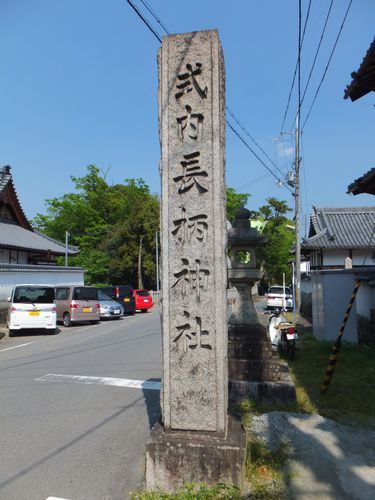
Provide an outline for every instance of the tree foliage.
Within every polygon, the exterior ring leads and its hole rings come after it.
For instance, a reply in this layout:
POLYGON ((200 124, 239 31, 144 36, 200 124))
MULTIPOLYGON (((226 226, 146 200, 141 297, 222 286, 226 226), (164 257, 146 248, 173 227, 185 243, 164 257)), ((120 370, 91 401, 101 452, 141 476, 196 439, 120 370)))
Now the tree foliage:
POLYGON ((267 223, 263 232, 268 238, 267 244, 257 250, 258 261, 262 263, 265 273, 263 280, 270 284, 282 284, 283 274, 285 274, 286 283, 290 283, 292 274, 290 262, 292 258, 292 251, 295 240, 295 235, 293 230, 287 226, 293 225, 293 221, 287 218, 286 214, 291 211, 286 202, 271 197, 266 200, 267 204, 261 207, 255 215, 261 219, 265 220, 267 223))
POLYGON ((123 184, 109 185, 105 177, 95 165, 88 165, 86 174, 82 177, 71 176, 76 192, 66 194, 59 198, 46 200, 47 215, 38 214, 33 222, 34 226, 49 236, 64 242, 66 230, 70 233, 69 244, 80 246, 80 254, 69 259, 70 265, 77 265, 86 269, 85 278, 87 284, 114 284, 129 283, 136 287, 137 281, 139 242, 142 237, 142 273, 144 285, 151 289, 155 284, 155 233, 159 228, 159 198, 150 192, 149 188, 142 179, 126 179, 123 184))
POLYGON ((227 219, 231 222, 233 222, 235 218, 235 214, 238 209, 245 206, 248 201, 248 199, 251 195, 247 193, 238 193, 234 188, 228 187, 226 191, 227 197, 227 219))

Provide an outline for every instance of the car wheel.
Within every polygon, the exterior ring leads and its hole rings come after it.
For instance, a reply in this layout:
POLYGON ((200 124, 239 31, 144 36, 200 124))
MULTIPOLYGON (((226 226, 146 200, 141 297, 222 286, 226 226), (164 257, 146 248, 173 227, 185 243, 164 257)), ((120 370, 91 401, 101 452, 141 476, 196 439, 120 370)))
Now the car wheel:
POLYGON ((72 324, 71 319, 69 313, 65 313, 63 317, 63 325, 66 327, 70 327, 72 324))
POLYGON ((146 313, 149 311, 146 309, 141 310, 142 313, 146 313))
POLYGON ((94 320, 89 322, 91 323, 89 324, 95 325, 99 323, 99 320, 94 320))
POLYGON ((9 329, 9 337, 14 337, 16 335, 16 331, 11 329, 9 329))
POLYGON ((53 328, 55 329, 47 329, 47 333, 51 335, 53 335, 57 333, 57 328, 53 328))

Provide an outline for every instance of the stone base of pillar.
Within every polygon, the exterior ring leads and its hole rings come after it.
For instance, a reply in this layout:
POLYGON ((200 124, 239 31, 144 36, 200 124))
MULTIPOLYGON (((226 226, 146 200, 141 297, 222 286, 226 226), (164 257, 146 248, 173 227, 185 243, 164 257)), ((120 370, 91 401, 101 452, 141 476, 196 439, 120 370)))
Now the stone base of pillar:
POLYGON ((220 482, 237 486, 242 490, 244 486, 246 451, 246 434, 240 422, 233 416, 229 415, 227 436, 225 438, 217 437, 213 434, 196 432, 181 432, 165 431, 162 425, 156 424, 151 431, 151 434, 146 446, 146 486, 148 490, 158 488, 169 493, 175 491, 187 483, 194 482, 198 483, 203 482, 209 485, 214 485, 220 482))

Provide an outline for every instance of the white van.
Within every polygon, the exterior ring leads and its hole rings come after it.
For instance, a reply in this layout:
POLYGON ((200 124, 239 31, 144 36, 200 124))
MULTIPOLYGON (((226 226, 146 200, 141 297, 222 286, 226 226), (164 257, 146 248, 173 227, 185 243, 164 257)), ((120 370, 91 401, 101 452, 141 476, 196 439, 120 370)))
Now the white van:
POLYGON ((15 335, 15 333, 23 329, 44 329, 47 333, 56 334, 56 315, 55 292, 54 287, 50 285, 30 284, 21 284, 15 286, 12 292, 12 296, 7 300, 9 301, 7 324, 10 337, 15 335))

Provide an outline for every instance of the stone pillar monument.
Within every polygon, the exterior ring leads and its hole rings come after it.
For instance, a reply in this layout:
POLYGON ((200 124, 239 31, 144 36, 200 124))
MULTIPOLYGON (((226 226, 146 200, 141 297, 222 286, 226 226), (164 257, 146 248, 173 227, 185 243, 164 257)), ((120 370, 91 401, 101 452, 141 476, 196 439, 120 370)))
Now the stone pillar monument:
POLYGON ((244 435, 238 423, 227 418, 228 381, 227 352, 227 286, 225 184, 225 110, 224 95, 225 83, 224 64, 221 45, 216 30, 165 36, 159 54, 159 119, 161 150, 162 199, 161 203, 163 372, 161 402, 163 422, 153 429, 147 446, 146 463, 147 488, 159 487, 168 491, 191 481, 213 483, 224 481, 242 486, 244 435))

